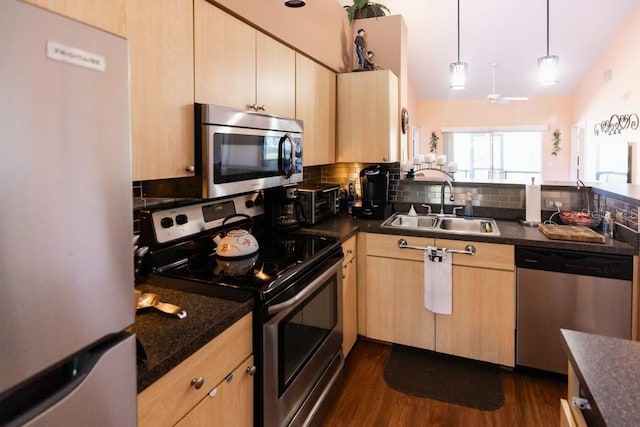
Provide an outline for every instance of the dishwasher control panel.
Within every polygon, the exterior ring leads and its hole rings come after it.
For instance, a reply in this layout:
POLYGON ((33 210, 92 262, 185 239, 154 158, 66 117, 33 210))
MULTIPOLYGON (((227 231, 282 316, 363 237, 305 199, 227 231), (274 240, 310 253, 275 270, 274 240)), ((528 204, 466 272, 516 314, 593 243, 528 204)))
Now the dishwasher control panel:
POLYGON ((515 253, 516 267, 539 270, 559 272, 571 274, 628 280, 632 280, 633 274, 633 256, 619 255, 551 249, 517 246, 515 253))

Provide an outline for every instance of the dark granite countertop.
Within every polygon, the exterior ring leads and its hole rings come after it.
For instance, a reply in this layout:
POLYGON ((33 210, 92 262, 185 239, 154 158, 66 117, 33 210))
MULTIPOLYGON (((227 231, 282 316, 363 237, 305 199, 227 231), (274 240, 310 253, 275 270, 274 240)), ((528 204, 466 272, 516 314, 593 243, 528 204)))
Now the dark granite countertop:
POLYGON ((563 345, 580 383, 592 407, 589 418, 590 424, 608 426, 640 426, 640 364, 640 342, 562 329, 563 345))
MULTIPOLYGON (((136 322, 129 330, 135 333, 146 353, 147 362, 138 364, 138 392, 140 392, 199 349, 253 309, 253 301, 241 303, 143 284, 136 287, 140 291, 157 293, 161 301, 176 304, 185 309, 188 315, 185 319, 179 319, 152 309, 147 309, 136 314, 136 322)), ((394 234, 422 237, 431 237, 455 240, 476 241, 575 250, 632 255, 638 254, 637 248, 626 243, 615 240, 610 240, 603 244, 563 241, 547 239, 536 227, 527 227, 515 221, 497 221, 501 236, 476 236, 452 234, 433 231, 390 230, 381 228, 382 220, 358 219, 344 212, 325 220, 318 224, 302 228, 302 232, 338 238, 344 242, 359 231, 371 233, 394 234)))
POLYGON ((621 241, 609 239, 603 244, 548 239, 537 227, 526 226, 517 221, 506 221, 496 220, 501 236, 481 236, 465 235, 434 231, 422 231, 387 229, 381 227, 383 220, 364 219, 354 218, 346 213, 341 213, 314 225, 303 228, 304 232, 316 233, 339 238, 344 241, 359 231, 371 233, 388 234, 422 237, 432 237, 444 239, 473 241, 528 246, 559 249, 585 251, 625 255, 638 255, 638 248, 621 241))
POLYGON ((143 284, 136 287, 139 291, 156 293, 161 301, 178 305, 187 312, 187 317, 183 319, 168 315, 151 308, 137 311, 135 323, 128 331, 135 333, 146 354, 146 362, 138 362, 138 394, 142 391, 248 313, 253 310, 253 301, 241 303, 143 284))

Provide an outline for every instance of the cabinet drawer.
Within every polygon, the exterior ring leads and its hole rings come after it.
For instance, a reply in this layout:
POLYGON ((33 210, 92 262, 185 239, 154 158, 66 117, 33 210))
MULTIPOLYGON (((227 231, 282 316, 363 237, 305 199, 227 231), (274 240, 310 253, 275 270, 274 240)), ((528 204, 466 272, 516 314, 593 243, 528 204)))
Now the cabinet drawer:
POLYGON ((342 248, 344 253, 344 264, 345 264, 352 260, 356 255, 356 236, 353 236, 350 238, 342 244, 342 248))
POLYGON ((411 249, 402 249, 398 247, 398 240, 402 238, 406 240, 410 245, 421 246, 433 246, 436 239, 430 238, 395 235, 389 235, 368 233, 366 240, 366 254, 369 256, 379 256, 387 258, 393 258, 418 261, 422 261, 424 257, 423 251, 411 249))
POLYGON ((474 256, 463 254, 453 254, 452 263, 455 265, 461 265, 473 267, 478 267, 503 270, 514 271, 515 266, 514 251, 514 247, 510 245, 457 240, 436 239, 435 246, 459 250, 464 250, 467 245, 471 244, 476 248, 476 252, 474 256))
POLYGON ((138 422, 140 426, 155 426, 173 425, 198 403, 214 386, 222 381, 237 365, 238 361, 246 359, 252 352, 252 314, 248 314, 143 391, 138 396, 138 422), (200 377, 204 378, 204 385, 198 389, 191 385, 192 379, 200 377))

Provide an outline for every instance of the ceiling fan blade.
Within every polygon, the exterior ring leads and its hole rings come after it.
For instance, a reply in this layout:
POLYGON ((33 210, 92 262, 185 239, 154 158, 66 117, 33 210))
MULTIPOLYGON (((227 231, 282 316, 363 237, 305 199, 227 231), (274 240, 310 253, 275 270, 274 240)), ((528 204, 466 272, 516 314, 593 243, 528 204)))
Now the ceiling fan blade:
POLYGON ((528 97, 502 97, 502 99, 510 101, 528 101, 528 97))

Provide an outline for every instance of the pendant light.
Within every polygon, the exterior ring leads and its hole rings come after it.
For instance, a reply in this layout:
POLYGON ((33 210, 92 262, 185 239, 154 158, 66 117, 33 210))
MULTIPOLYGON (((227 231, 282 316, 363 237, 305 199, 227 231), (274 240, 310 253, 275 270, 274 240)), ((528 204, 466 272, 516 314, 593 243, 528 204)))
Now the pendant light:
POLYGON ((306 2, 305 0, 285 0, 284 2, 285 6, 293 8, 296 8, 305 6, 306 2))
POLYGON ((458 20, 457 23, 457 38, 458 36, 457 45, 458 61, 450 64, 450 88, 456 90, 462 89, 466 88, 467 68, 467 63, 461 62, 460 61, 460 0, 458 0, 457 5, 458 5, 457 16, 458 20))
POLYGON ((549 55, 549 0, 547 0, 547 55, 543 57, 538 58, 537 62, 538 64, 538 71, 539 83, 543 85, 553 85, 559 83, 559 57, 556 55, 549 55))

